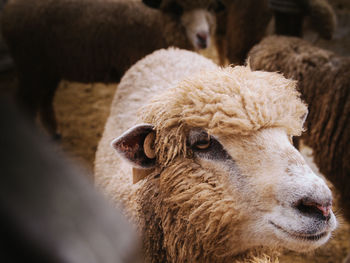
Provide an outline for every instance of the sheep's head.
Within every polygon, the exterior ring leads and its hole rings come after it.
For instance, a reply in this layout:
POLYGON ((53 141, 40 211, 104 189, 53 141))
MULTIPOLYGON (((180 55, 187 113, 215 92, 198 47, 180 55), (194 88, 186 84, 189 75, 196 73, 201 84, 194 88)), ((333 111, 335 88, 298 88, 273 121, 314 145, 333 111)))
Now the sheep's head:
MULTIPOLYGON (((336 219, 331 209, 332 195, 325 182, 311 171, 301 155, 292 145, 291 137, 301 134, 307 111, 306 105, 300 100, 294 81, 288 80, 276 73, 253 71, 248 67, 234 67, 200 74, 184 81, 175 88, 166 91, 155 98, 142 112, 142 121, 149 124, 141 124, 129 130, 113 142, 113 146, 123 155, 140 167, 148 168, 153 167, 159 175, 158 197, 162 199, 159 211, 164 233, 164 242, 170 255, 181 255, 194 258, 202 255, 222 257, 235 255, 253 247, 264 246, 281 246, 298 251, 308 251, 326 243, 336 226, 336 219)), ((152 176, 144 180, 155 180, 152 176)))
POLYGON ((212 37, 216 28, 215 12, 219 12, 225 8, 223 4, 218 0, 199 0, 195 1, 185 0, 143 0, 143 3, 154 8, 159 8, 165 13, 170 15, 171 19, 176 21, 176 24, 181 24, 186 33, 187 38, 195 49, 204 49, 210 46, 212 37))

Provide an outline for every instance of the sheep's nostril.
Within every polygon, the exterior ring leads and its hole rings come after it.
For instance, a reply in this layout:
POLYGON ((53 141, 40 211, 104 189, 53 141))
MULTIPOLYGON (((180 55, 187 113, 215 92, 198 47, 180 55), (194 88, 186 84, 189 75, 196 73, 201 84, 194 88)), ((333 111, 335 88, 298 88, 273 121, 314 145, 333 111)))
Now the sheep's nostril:
POLYGON ((201 46, 205 48, 207 44, 208 34, 205 32, 199 32, 201 33, 197 33, 196 36, 198 40, 198 42, 200 45, 201 46))
POLYGON ((325 205, 327 206, 321 205, 316 205, 317 208, 321 211, 322 211, 322 212, 325 217, 329 217, 332 206, 330 205, 325 205))
POLYGON ((208 34, 204 32, 199 32, 201 33, 197 33, 196 35, 198 39, 204 42, 204 40, 205 42, 208 36, 208 34))
POLYGON ((324 203, 313 201, 307 198, 305 199, 300 200, 296 206, 297 209, 302 213, 310 216, 317 217, 323 220, 328 220, 330 217, 331 210, 332 206, 331 201, 325 202, 324 203))

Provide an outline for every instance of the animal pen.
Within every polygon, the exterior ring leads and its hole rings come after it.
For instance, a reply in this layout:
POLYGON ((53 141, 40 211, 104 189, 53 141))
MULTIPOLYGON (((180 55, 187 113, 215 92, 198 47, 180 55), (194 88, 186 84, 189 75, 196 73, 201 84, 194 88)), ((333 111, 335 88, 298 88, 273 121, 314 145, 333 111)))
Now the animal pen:
MULTIPOLYGON (((128 34, 99 37, 100 29, 114 19, 103 18, 103 11, 98 11, 99 26, 89 32, 90 25, 72 37, 62 38, 60 44, 67 54, 60 49, 53 49, 55 53, 47 61, 64 60, 68 53, 70 63, 83 72, 86 67, 94 71, 88 77, 83 79, 60 76, 52 103, 57 124, 55 131, 59 136, 54 137, 52 130, 48 130, 38 111, 33 124, 28 115, 16 98, 19 84, 18 60, 13 59, 13 45, 21 41, 22 33, 17 40, 6 42, 6 35, 0 39, 0 101, 1 107, 0 144, 2 176, 0 203, 0 212, 2 219, 1 249, 5 262, 19 262, 30 259, 40 262, 134 262, 153 261, 144 255, 142 240, 132 222, 128 221, 124 210, 109 199, 107 194, 95 186, 94 168, 97 149, 104 134, 106 123, 110 116, 113 98, 118 90, 119 80, 130 67, 145 56, 153 52, 153 48, 147 49, 146 54, 140 51, 145 40, 151 46, 155 37, 141 36, 135 40, 138 51, 132 52, 133 44, 127 45, 128 40, 117 40, 128 34), (112 65, 115 51, 119 59, 127 55, 131 62, 120 61, 127 64, 118 79, 94 79, 93 75, 113 76, 114 70, 109 71, 102 67, 94 67, 100 62, 94 59, 83 61, 79 57, 89 45, 82 45, 80 52, 70 52, 67 42, 78 41, 84 34, 96 40, 96 45, 100 46, 99 39, 110 39, 125 44, 118 46, 111 42, 102 49, 111 50, 104 59, 112 65), (126 44, 130 49, 121 52, 114 48, 122 49, 126 44)), ((182 46, 172 39, 173 44, 196 52, 218 64, 246 65, 250 63, 246 54, 264 38, 276 32, 275 18, 276 3, 289 2, 261 0, 258 7, 254 0, 176 0, 151 1, 131 0, 79 0, 82 4, 94 1, 101 5, 105 2, 136 2, 143 5, 140 10, 144 9, 153 14, 162 10, 169 20, 179 23, 186 45, 182 46), (191 37, 184 28, 185 22, 198 15, 200 20, 208 19, 207 29, 201 27, 190 42, 191 37), (188 4, 194 10, 198 4, 210 13, 210 17, 191 13, 190 17, 180 18, 188 4), (209 23, 215 17, 215 25, 210 29, 209 23)), ((303 253, 282 249, 277 252, 270 247, 261 255, 259 251, 242 260, 265 260, 260 262, 322 262, 342 263, 350 252, 350 223, 343 217, 344 209, 339 201, 339 193, 334 185, 326 181, 333 194, 333 210, 338 222, 338 226, 327 243, 311 252, 303 253)), ((334 11, 336 22, 333 29, 326 29, 333 34, 331 39, 325 39, 318 30, 324 30, 313 26, 309 15, 303 15, 302 38, 312 45, 345 58, 350 57, 350 3, 346 0, 329 0, 326 8, 334 11)), ((24 65, 32 68, 24 71, 31 74, 48 48, 43 44, 35 55, 26 59, 24 65)), ((320 177, 324 179, 313 159, 313 150, 301 143, 300 151, 307 163, 320 177)), ((73 28, 76 24, 51 16, 47 23, 54 23, 57 27, 64 25, 73 28)), ((28 42, 31 36, 49 44, 53 35, 27 34, 28 42)), ((303 4, 310 1, 310 7, 321 2, 322 7, 326 0, 302 0, 303 4)), ((3 0, 0 14, 2 18, 3 6, 20 0, 3 0)), ((161 259, 166 262, 175 257, 172 255, 161 259)), ((32 25, 31 32, 43 25, 32 25)), ((168 47, 157 44, 154 50, 168 47)), ((37 3, 45 0, 30 0, 26 2, 37 3)), ((75 1, 57 0, 63 3, 75 1)), ((64 28, 53 32, 65 32, 64 28)), ((64 11, 58 16, 66 17, 64 11)), ((80 15, 78 7, 76 16, 80 15)), ((146 178, 138 183, 144 183, 146 178)))

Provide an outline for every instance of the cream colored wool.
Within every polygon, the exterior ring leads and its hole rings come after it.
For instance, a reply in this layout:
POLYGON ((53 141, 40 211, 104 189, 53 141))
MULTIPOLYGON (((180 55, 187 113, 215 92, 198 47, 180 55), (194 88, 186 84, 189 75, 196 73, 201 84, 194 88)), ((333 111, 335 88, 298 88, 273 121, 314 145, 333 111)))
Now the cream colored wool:
MULTIPOLYGON (((259 218, 255 225, 257 230, 250 230, 254 214, 272 210, 276 202, 273 188, 279 184, 280 163, 291 165, 301 165, 299 169, 306 169, 299 153, 291 146, 286 148, 284 144, 274 143, 269 134, 287 133, 289 135, 300 135, 307 109, 295 89, 295 81, 287 80, 277 73, 255 72, 248 67, 240 67, 221 69, 208 59, 192 52, 176 49, 158 50, 135 64, 124 76, 115 95, 102 139, 98 147, 95 162, 95 179, 98 186, 113 203, 121 203, 126 214, 138 229, 142 239, 146 262, 278 262, 276 254, 268 252, 273 257, 268 257, 260 247, 266 245, 274 249, 281 243, 270 234, 266 234, 259 225, 259 218), (132 165, 115 153, 110 144, 112 140, 139 122, 153 124, 156 134, 155 149, 157 158, 155 167, 145 179, 132 184, 132 165), (202 128, 212 135, 220 137, 229 150, 234 146, 234 151, 228 152, 239 165, 240 173, 246 175, 245 180, 254 194, 254 199, 243 187, 232 185, 232 179, 228 176, 223 163, 196 160, 192 149, 187 146, 188 133, 193 127, 202 128)), ((328 193, 320 179, 315 178, 312 187, 328 193)), ((283 166, 282 173, 292 173, 283 166)), ((293 178, 287 174, 287 178, 293 178)))
POLYGON ((210 60, 188 51, 171 48, 167 50, 160 50, 153 53, 133 66, 131 70, 127 71, 120 83, 114 97, 111 107, 110 117, 108 118, 102 138, 98 146, 95 162, 95 174, 96 182, 107 194, 114 202, 121 202, 127 206, 128 213, 133 214, 132 218, 137 218, 137 204, 134 202, 133 193, 141 186, 132 184, 132 166, 116 155, 114 150, 110 146, 111 141, 138 122, 138 110, 150 100, 153 95, 161 92, 173 86, 185 77, 205 69, 217 69, 218 67, 210 60), (168 69, 170 64, 173 70, 168 69), (182 58, 186 55, 186 59, 182 58))
POLYGON ((186 154, 185 129, 189 127, 198 127, 205 128, 210 134, 231 135, 248 135, 262 128, 281 127, 285 128, 288 134, 294 136, 302 134, 302 123, 307 113, 307 106, 299 99, 299 94, 296 90, 296 82, 283 78, 280 74, 257 71, 251 71, 250 67, 238 66, 234 68, 230 67, 213 71, 203 72, 182 82, 176 87, 163 92, 144 108, 142 115, 142 122, 154 124, 158 135, 156 144, 160 163, 166 165, 172 159, 181 152, 186 154))

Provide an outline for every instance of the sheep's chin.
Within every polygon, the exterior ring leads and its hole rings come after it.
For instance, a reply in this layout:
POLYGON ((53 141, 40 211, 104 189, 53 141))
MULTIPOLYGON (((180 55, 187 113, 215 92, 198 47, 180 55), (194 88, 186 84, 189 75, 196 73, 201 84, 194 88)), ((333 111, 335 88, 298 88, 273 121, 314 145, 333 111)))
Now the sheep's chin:
POLYGON ((292 250, 299 252, 306 252, 315 249, 320 246, 327 242, 330 237, 331 233, 330 231, 325 231, 318 234, 313 234, 311 235, 299 233, 294 233, 293 230, 287 230, 271 222, 275 229, 275 233, 278 238, 281 242, 281 245, 286 248, 292 250))
POLYGON ((330 219, 326 221, 299 215, 295 213, 293 217, 284 215, 279 217, 275 216, 268 220, 269 228, 273 231, 274 235, 278 240, 280 246, 299 252, 305 252, 313 250, 322 245, 326 243, 329 239, 333 230, 335 230, 337 224, 333 211, 331 214, 330 219))

